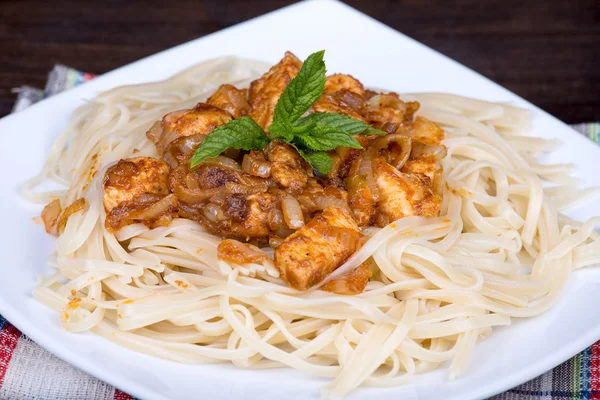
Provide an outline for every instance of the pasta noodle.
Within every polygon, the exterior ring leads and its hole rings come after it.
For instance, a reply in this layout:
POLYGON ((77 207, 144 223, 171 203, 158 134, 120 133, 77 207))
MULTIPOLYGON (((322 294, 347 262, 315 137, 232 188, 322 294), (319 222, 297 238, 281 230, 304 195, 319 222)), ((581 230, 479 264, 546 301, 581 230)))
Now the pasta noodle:
POLYGON ((595 188, 576 193, 569 165, 545 165, 535 162, 540 153, 556 149, 556 143, 527 135, 530 119, 527 111, 513 106, 436 93, 406 95, 422 104, 419 113, 445 128, 448 154, 441 162, 447 184, 440 218, 406 217, 379 229, 372 227, 370 240, 322 283, 352 270, 372 256, 378 268, 362 295, 344 296, 317 290, 302 292, 289 288, 279 277, 272 261, 241 266, 217 260, 218 239, 191 220, 175 219, 170 226, 150 229, 141 224, 129 225, 112 235, 105 230, 101 180, 107 166, 132 155, 157 157, 155 146, 145 136, 147 129, 169 111, 191 107, 205 98, 224 82, 243 87, 267 68, 264 64, 234 58, 222 58, 198 64, 162 82, 120 87, 102 94, 75 111, 70 126, 53 144, 42 172, 22 186, 23 197, 42 204, 58 197, 63 208, 83 196, 89 205, 71 216, 58 239, 51 263, 58 271, 40 281, 33 294, 39 301, 60 312, 63 327, 71 332, 92 331, 129 349, 184 363, 231 362, 240 368, 292 367, 310 375, 332 378, 323 391, 323 397, 342 397, 360 385, 390 386, 408 383, 414 374, 430 371, 448 360, 450 379, 460 376, 476 343, 491 333, 492 327, 510 324, 512 318, 532 317, 549 309, 556 302, 572 270, 600 263, 600 237, 594 230, 598 217, 581 224, 562 216, 558 211, 597 195, 595 188), (37 186, 50 179, 63 189, 38 193, 37 186))

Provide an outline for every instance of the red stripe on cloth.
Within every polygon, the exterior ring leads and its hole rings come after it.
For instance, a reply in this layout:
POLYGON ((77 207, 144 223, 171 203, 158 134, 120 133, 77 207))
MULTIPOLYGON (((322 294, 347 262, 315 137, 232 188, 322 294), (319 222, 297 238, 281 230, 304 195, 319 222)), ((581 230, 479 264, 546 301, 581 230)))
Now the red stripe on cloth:
POLYGON ((128 395, 128 394, 123 392, 118 389, 115 389, 114 398, 114 400, 131 400, 133 399, 132 396, 128 395))
POLYGON ((591 351, 590 368, 590 382, 589 386, 590 392, 590 399, 596 400, 600 400, 600 341, 599 341, 592 345, 591 351))
POLYGON ((1 388, 11 359, 18 341, 21 336, 21 332, 12 325, 7 322, 6 323, 0 332, 0 388, 1 388))

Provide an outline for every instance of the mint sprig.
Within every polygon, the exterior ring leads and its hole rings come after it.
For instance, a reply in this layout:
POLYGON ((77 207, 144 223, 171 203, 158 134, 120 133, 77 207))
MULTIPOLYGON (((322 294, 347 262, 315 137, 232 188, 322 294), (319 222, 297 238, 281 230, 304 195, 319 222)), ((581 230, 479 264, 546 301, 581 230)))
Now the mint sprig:
POLYGON ((284 90, 279 99, 274 110, 273 121, 274 126, 280 125, 289 129, 324 93, 326 80, 326 68, 323 59, 325 51, 321 50, 310 55, 304 62, 298 74, 288 85, 284 90))
POLYGON ((306 59, 297 75, 283 91, 275 107, 272 124, 268 127, 269 137, 256 122, 249 117, 241 117, 215 129, 200 145, 192 157, 191 167, 195 166, 206 159, 217 156, 229 148, 248 150, 261 150, 271 140, 278 139, 293 146, 304 159, 320 174, 325 174, 331 169, 332 163, 331 157, 325 152, 333 150, 340 146, 355 148, 363 148, 352 135, 385 135, 386 133, 363 122, 341 114, 322 112, 315 112, 305 117, 302 117, 324 93, 326 80, 326 68, 323 60, 325 51, 321 50, 312 54, 306 59))
POLYGON ((295 135, 293 140, 294 144, 299 145, 307 149, 318 151, 326 151, 333 150, 340 146, 355 148, 363 148, 355 138, 338 128, 326 125, 317 124, 312 126, 310 131, 305 133, 295 135))
POLYGON ((359 120, 341 114, 326 112, 315 112, 296 122, 295 126, 305 126, 314 124, 317 125, 324 125, 336 128, 350 135, 356 134, 377 135, 386 135, 387 133, 381 130, 375 128, 359 120))
POLYGON ((219 155, 224 151, 230 148, 245 150, 262 150, 269 142, 269 138, 260 126, 251 117, 240 117, 214 129, 204 140, 191 158, 191 166, 192 168, 208 158, 213 158, 219 155))

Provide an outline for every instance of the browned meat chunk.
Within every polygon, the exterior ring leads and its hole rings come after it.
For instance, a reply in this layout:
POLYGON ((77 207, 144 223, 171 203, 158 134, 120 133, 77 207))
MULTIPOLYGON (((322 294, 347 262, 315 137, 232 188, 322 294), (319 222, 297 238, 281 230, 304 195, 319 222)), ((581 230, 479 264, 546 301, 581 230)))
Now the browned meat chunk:
POLYGON ((415 113, 418 109, 420 103, 414 102, 403 102, 396 93, 388 93, 373 96, 369 100, 369 110, 365 113, 365 117, 368 122, 376 127, 391 133, 396 131, 391 127, 397 128, 402 125, 411 122, 415 113))
POLYGON ((365 121, 363 114, 367 103, 364 97, 350 90, 343 89, 330 94, 326 93, 322 96, 313 104, 312 109, 317 112, 322 112, 339 113, 358 120, 365 121))
POLYGON ((436 164, 436 160, 435 156, 431 154, 432 155, 422 155, 414 159, 408 160, 400 170, 404 173, 421 175, 421 179, 424 180, 423 177, 427 177, 431 183, 436 179, 436 175, 441 174, 441 169, 438 168, 436 164))
POLYGON ((358 95, 359 96, 364 97, 365 93, 365 90, 361 82, 354 78, 350 75, 342 74, 335 74, 327 77, 325 89, 325 93, 330 94, 340 91, 345 90, 349 91, 358 95))
POLYGON ((267 215, 272 208, 278 207, 279 203, 279 198, 269 193, 261 193, 248 196, 244 199, 243 208, 244 213, 239 216, 243 218, 235 218, 236 206, 224 210, 226 216, 230 215, 232 222, 230 226, 231 231, 235 236, 245 238, 267 238, 270 232, 267 215))
POLYGON ((300 290, 306 290, 316 285, 337 268, 356 250, 359 240, 362 236, 358 227, 351 216, 346 211, 331 207, 324 210, 322 214, 318 215, 302 228, 286 238, 283 242, 275 251, 275 264, 281 274, 282 279, 288 283, 291 287, 300 290))
POLYGON ((156 122, 146 134, 149 139, 155 143, 158 153, 170 166, 174 168, 179 164, 187 162, 204 138, 217 127, 225 124, 233 118, 228 112, 205 103, 199 103, 193 109, 176 111, 165 115, 161 121, 156 122))
POLYGON ((325 284, 321 288, 322 290, 338 294, 347 295, 355 295, 363 292, 367 284, 369 279, 372 275, 368 262, 364 262, 351 271, 333 279, 325 284))
POLYGON ((104 207, 107 213, 106 228, 110 231, 115 231, 128 224, 135 222, 143 222, 152 227, 163 225, 168 225, 177 212, 177 198, 173 195, 169 195, 168 181, 169 167, 162 161, 147 157, 140 157, 122 160, 107 170, 103 182, 104 193, 103 198, 104 207))
POLYGON ((220 86, 214 94, 207 100, 207 104, 224 110, 231 114, 235 118, 247 115, 250 110, 250 106, 247 100, 247 89, 237 89, 234 85, 225 84, 220 86))
POLYGON ((313 175, 311 168, 291 146, 277 141, 272 141, 265 149, 265 154, 267 159, 271 164, 270 176, 275 182, 283 188, 291 190, 293 192, 297 192, 306 186, 309 177, 313 175))
POLYGON ((406 125, 406 126, 403 130, 404 133, 412 137, 413 140, 420 142, 426 145, 435 146, 440 145, 443 140, 445 135, 443 130, 435 123, 421 116, 417 116, 412 123, 406 125))
POLYGON ((132 200, 135 196, 143 194, 158 194, 165 195, 169 194, 168 183, 169 168, 164 162, 148 157, 136 157, 138 158, 123 159, 106 171, 103 182, 104 192, 103 201, 106 212, 110 212, 113 208, 126 201, 132 200))
POLYGON ((442 199, 440 195, 434 194, 427 177, 425 182, 417 175, 408 174, 400 172, 387 163, 381 156, 373 161, 373 168, 379 193, 376 221, 379 226, 384 226, 400 218, 410 216, 418 216, 431 217, 439 215, 442 199))
POLYGON ((270 229, 267 217, 271 209, 280 207, 280 194, 266 193, 271 189, 275 190, 272 181, 244 173, 233 160, 222 157, 222 160, 211 160, 203 162, 191 170, 185 166, 181 166, 173 170, 169 178, 169 184, 172 191, 181 201, 180 217, 195 219, 200 222, 210 231, 221 236, 238 238, 242 240, 259 239, 268 240, 270 229), (218 163, 226 160, 226 164, 218 163))
POLYGON ((249 91, 249 102, 251 106, 250 116, 265 130, 271 125, 276 104, 280 96, 292 79, 296 76, 300 69, 302 64, 300 60, 290 52, 286 52, 284 58, 259 79, 251 83, 249 91))

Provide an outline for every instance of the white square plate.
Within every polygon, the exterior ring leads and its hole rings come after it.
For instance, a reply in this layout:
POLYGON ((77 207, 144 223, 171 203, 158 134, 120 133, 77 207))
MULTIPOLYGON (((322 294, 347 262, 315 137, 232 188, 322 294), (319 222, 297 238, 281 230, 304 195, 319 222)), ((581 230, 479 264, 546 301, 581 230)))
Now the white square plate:
MULTIPOLYGON (((426 91, 447 92, 496 101, 509 101, 533 111, 535 135, 563 140, 564 146, 548 161, 576 163, 584 186, 600 185, 600 176, 597 172, 600 149, 559 121, 505 89, 440 54, 340 3, 332 1, 311 1, 295 5, 163 52, 106 74, 82 86, 41 102, 23 112, 0 119, 0 180, 3 190, 0 207, 2 261, 0 265, 0 313, 39 344, 66 361, 99 378, 143 399, 317 398, 324 380, 312 378, 290 369, 250 371, 237 369, 230 365, 182 365, 127 350, 92 334, 70 334, 61 327, 56 313, 35 302, 30 294, 38 274, 47 272, 46 257, 53 252, 53 241, 32 219, 41 209, 18 198, 18 189, 23 181, 39 172, 51 142, 66 125, 73 110, 96 94, 116 86, 163 79, 195 63, 222 55, 234 55, 276 62, 288 48, 302 58, 319 49, 325 49, 329 71, 349 73, 359 78, 367 87, 378 87, 400 92, 426 91)), ((483 398, 513 387, 552 368, 600 338, 600 268, 576 272, 558 305, 541 317, 514 322, 513 326, 495 330, 490 337, 478 345, 469 366, 460 379, 448 383, 446 370, 435 371, 419 377, 409 386, 386 389, 360 388, 349 398, 438 399, 441 392, 446 400, 483 398)), ((588 218, 600 209, 598 200, 570 215, 578 219, 588 218)))

